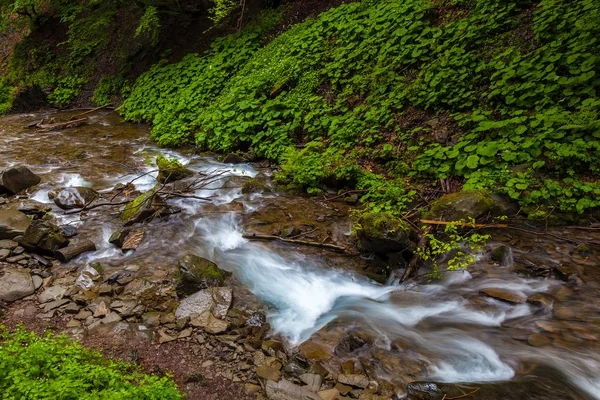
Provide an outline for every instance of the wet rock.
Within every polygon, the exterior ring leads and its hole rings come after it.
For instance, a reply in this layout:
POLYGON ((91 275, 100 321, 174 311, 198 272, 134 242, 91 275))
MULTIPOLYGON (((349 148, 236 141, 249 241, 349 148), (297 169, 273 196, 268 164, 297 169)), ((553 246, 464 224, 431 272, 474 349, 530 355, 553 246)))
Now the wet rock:
POLYGON ((269 380, 277 382, 280 379, 281 375, 280 371, 277 369, 266 365, 262 365, 257 368, 256 371, 257 376, 258 376, 266 380, 269 380))
POLYGON ((46 288, 38 297, 38 302, 42 304, 62 298, 66 292, 67 288, 63 286, 58 285, 52 286, 46 288))
POLYGON ((18 243, 12 240, 0 240, 0 249, 14 250, 14 249, 18 247, 18 243))
POLYGON ((313 391, 313 392, 317 392, 321 387, 322 381, 322 379, 321 375, 317 374, 311 374, 307 373, 299 376, 299 379, 307 385, 309 389, 313 391))
POLYGON ((562 263, 557 265, 552 269, 557 278, 564 281, 568 281, 577 277, 579 273, 578 269, 575 265, 571 264, 567 265, 562 263))
POLYGON ((0 174, 0 193, 5 193, 13 195, 40 183, 41 178, 29 170, 27 167, 21 166, 22 167, 11 168, 5 171, 0 174))
POLYGON ((343 336, 338 344, 335 348, 334 351, 336 355, 347 355, 370 344, 369 340, 361 337, 358 335, 350 333, 343 336))
POLYGON ((490 254, 490 256, 491 260, 495 261, 501 264, 502 265, 509 265, 512 256, 512 252, 509 247, 502 245, 493 250, 490 254))
POLYGON ((0 239, 13 239, 18 236, 23 235, 28 228, 31 224, 31 220, 23 213, 19 211, 13 210, 0 210, 0 239))
POLYGON ((358 221, 359 227, 357 233, 361 246, 365 251, 380 254, 395 252, 400 252, 412 248, 414 244, 411 239, 413 234, 409 226, 402 220, 385 213, 370 213, 362 216, 358 221))
POLYGON ((14 95, 12 101, 12 107, 10 111, 20 113, 37 111, 43 108, 47 105, 47 97, 45 92, 38 84, 21 86, 14 95))
POLYGON ((134 230, 128 234, 121 247, 123 251, 136 250, 142 242, 144 238, 145 234, 145 230, 134 230))
POLYGON ((178 264, 179 269, 179 273, 176 286, 178 294, 182 296, 191 294, 210 287, 222 286, 225 280, 232 273, 220 269, 216 264, 207 259, 192 254, 188 254, 181 257, 178 264))
POLYGON ((449 383, 427 382, 413 382, 408 384, 408 400, 438 400, 461 397, 470 398, 465 396, 476 391, 476 396, 469 397, 480 400, 518 399, 537 400, 568 400, 585 399, 589 397, 573 386, 560 378, 530 377, 508 381, 489 383, 449 383))
POLYGON ((122 247, 125 240, 131 231, 131 228, 127 228, 113 232, 108 241, 112 244, 120 248, 122 247))
POLYGON ((337 389, 333 388, 317 392, 317 395, 323 400, 336 400, 341 396, 340 392, 337 389))
POLYGON ((429 212, 425 215, 425 219, 451 221, 467 220, 470 218, 476 219, 488 214, 496 204, 494 200, 485 190, 468 190, 455 193, 447 194, 441 197, 433 203, 429 212))
POLYGON ((228 164, 237 164, 244 163, 245 161, 242 157, 238 155, 233 153, 230 153, 223 157, 222 162, 228 164))
POLYGON ((3 274, 0 278, 0 300, 10 302, 18 300, 34 293, 35 289, 32 279, 28 271, 6 267, 2 270, 3 274))
POLYGON ((514 292, 509 290, 497 288, 487 288, 480 291, 480 294, 502 301, 514 304, 522 304, 526 302, 526 297, 522 294, 518 292, 514 292))
POLYGON ((536 293, 527 297, 527 303, 529 303, 538 306, 547 308, 551 308, 553 306, 555 299, 554 297, 546 293, 536 293))
POLYGON ((220 318, 224 318, 231 305, 232 297, 232 292, 231 288, 225 287, 215 287, 199 291, 199 292, 183 300, 180 304, 175 314, 178 319, 198 315, 206 311, 210 311, 216 316, 220 318))
POLYGON ((11 203, 7 205, 7 209, 11 209, 16 210, 22 212, 27 215, 31 216, 35 218, 41 218, 52 210, 52 208, 50 205, 38 202, 33 200, 27 199, 23 199, 11 203))
POLYGON ((321 400, 320 396, 309 390, 294 384, 286 380, 280 380, 279 382, 267 381, 265 388, 266 395, 269 400, 321 400))
POLYGON ((165 204, 164 200, 157 194, 157 187, 139 196, 131 202, 127 204, 121 214, 121 219, 124 225, 129 225, 153 219, 155 216, 159 215, 164 208, 165 204))
POLYGON ((242 193, 245 194, 261 193, 265 192, 269 192, 270 190, 264 181, 259 180, 255 179, 250 179, 243 184, 242 189, 242 193))
POLYGON ((340 374, 338 377, 338 382, 349 386, 361 388, 365 388, 369 386, 369 381, 368 377, 364 375, 354 374, 350 375, 340 374))
POLYGON ((168 183, 184 179, 189 177, 193 175, 193 171, 192 171, 185 167, 176 159, 168 159, 162 155, 158 155, 156 161, 159 171, 157 178, 158 181, 162 183, 168 183))
POLYGON ((34 251, 40 251, 46 253, 52 253, 58 249, 67 245, 69 240, 65 237, 63 230, 57 226, 47 221, 36 220, 32 222, 25 232, 22 239, 21 244, 25 247, 34 251))
POLYGON ((306 341, 299 346, 299 351, 304 357, 308 359, 317 361, 330 359, 332 356, 331 350, 323 345, 316 342, 306 341))
POLYGON ((552 341, 551 339, 544 335, 539 333, 536 333, 531 335, 527 338, 527 342, 532 346, 537 347, 541 347, 549 345, 553 342, 552 341))
POLYGON ((82 208, 98 198, 99 194, 91 188, 87 187, 68 187, 70 188, 65 188, 56 193, 56 195, 53 200, 58 207, 65 210, 82 208))

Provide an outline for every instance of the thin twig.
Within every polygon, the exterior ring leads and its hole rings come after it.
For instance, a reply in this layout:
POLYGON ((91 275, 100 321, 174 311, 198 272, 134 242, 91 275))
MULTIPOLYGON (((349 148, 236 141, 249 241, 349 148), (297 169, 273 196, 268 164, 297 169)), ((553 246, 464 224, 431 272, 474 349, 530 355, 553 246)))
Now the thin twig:
POLYGON ((67 211, 65 213, 66 215, 80 213, 80 212, 89 210, 105 206, 113 206, 126 204, 130 202, 130 200, 125 201, 117 202, 98 203, 85 209, 78 209, 67 211))
POLYGON ((447 400, 453 400, 462 398, 470 396, 474 394, 480 390, 480 388, 478 388, 473 391, 466 394, 454 397, 449 397, 445 399, 447 400))
POLYGON ((113 105, 110 103, 105 105, 104 105, 87 111, 76 115, 75 114, 74 118, 77 118, 91 113, 96 111, 113 105))
POLYGON ((324 198, 324 201, 331 201, 336 199, 342 197, 346 196, 348 194, 357 193, 361 193, 368 192, 368 190, 349 190, 351 191, 347 191, 339 195, 329 198, 324 198))
POLYGON ((279 241, 299 245, 304 245, 309 246, 329 249, 342 252, 346 251, 345 247, 329 244, 314 242, 295 240, 289 239, 285 239, 281 237, 273 235, 264 235, 252 234, 250 235, 243 235, 243 238, 251 240, 256 240, 279 241))

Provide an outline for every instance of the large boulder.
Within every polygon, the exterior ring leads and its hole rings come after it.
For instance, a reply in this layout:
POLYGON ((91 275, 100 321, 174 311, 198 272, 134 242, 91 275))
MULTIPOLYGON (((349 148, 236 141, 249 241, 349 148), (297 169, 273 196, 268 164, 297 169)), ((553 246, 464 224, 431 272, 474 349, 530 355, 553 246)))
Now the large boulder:
POLYGON ((177 281, 177 291, 179 295, 188 295, 210 287, 222 286, 226 277, 231 276, 230 272, 222 270, 214 263, 209 260, 192 254, 182 256, 179 260, 179 273, 177 281))
POLYGON ((184 179, 193 176, 194 172, 185 167, 176 159, 168 159, 162 155, 159 155, 156 160, 159 171, 157 178, 158 181, 162 183, 168 183, 184 179))
POLYGON ((59 227, 47 221, 37 220, 32 222, 25 232, 21 241, 22 245, 30 250, 54 254, 54 251, 67 245, 69 242, 65 235, 65 232, 59 227))
POLYGON ((131 202, 127 204, 121 214, 121 219, 124 225, 130 225, 152 219, 157 215, 160 214, 166 203, 164 201, 157 192, 158 190, 155 188, 137 197, 131 202))
POLYGON ((35 287, 30 274, 25 270, 20 270, 8 267, 3 270, 3 274, 0 278, 0 300, 7 301, 15 301, 21 299, 34 293, 35 287))
POLYGON ((358 222, 357 235, 360 241, 361 246, 365 251, 380 254, 405 251, 413 248, 414 244, 412 240, 414 234, 407 223, 386 213, 369 213, 362 215, 358 222))
POLYGON ((6 170, 0 174, 0 193, 15 194, 30 187, 40 184, 41 178, 29 170, 27 167, 21 166, 22 167, 12 168, 6 170))
POLYGON ((90 203, 98 197, 98 193, 93 189, 88 187, 68 187, 70 188, 65 188, 59 191, 53 199, 55 204, 62 209, 71 209, 82 208, 90 203))
POLYGON ((486 215, 490 212, 495 205, 495 201, 485 190, 468 190, 455 193, 447 194, 441 197, 433 203, 429 212, 425 215, 425 219, 435 220, 452 221, 468 220, 470 218, 476 219, 486 215))
POLYGON ((0 210, 0 239, 12 239, 19 235, 23 235, 27 229, 31 224, 31 220, 23 213, 19 211, 15 210, 0 210))
POLYGON ((41 218, 52 210, 51 206, 34 200, 26 199, 21 199, 13 201, 8 204, 5 208, 19 211, 27 215, 33 216, 35 218, 41 218))
POLYGON ((27 112, 38 111, 47 105, 47 97, 45 92, 39 85, 35 84, 33 85, 21 86, 13 96, 11 111, 20 113, 27 112))

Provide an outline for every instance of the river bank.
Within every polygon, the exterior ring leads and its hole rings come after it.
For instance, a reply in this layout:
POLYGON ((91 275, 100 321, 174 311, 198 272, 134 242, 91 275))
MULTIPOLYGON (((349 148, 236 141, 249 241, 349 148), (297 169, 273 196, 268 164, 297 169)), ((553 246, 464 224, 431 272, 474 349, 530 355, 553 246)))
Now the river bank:
POLYGON ((600 235, 594 230, 523 227, 530 232, 497 230, 468 271, 445 272, 443 279, 431 281, 425 275, 399 287, 395 280, 386 280, 385 263, 374 254, 356 252, 350 213, 352 201, 290 195, 277 191, 268 163, 225 163, 205 155, 159 150, 148 139, 146 126, 125 123, 113 112, 92 113, 88 124, 62 131, 34 132, 23 127, 43 118, 65 118, 65 114, 14 115, 2 118, 2 170, 26 164, 42 181, 21 194, 3 197, 1 209, 17 209, 38 221, 56 224, 73 243, 90 239, 97 248, 64 263, 7 239, 1 246, 9 252, 0 263, 5 281, 8 274, 26 286, 20 297, 14 295, 15 285, 3 291, 12 293, 2 322, 10 326, 20 322, 35 330, 51 329, 66 333, 113 356, 142 363, 150 372, 172 371, 181 389, 193 399, 257 398, 352 398, 386 400, 392 398, 437 398, 459 396, 479 388, 479 398, 518 398, 540 396, 545 399, 592 398, 598 394, 598 366, 600 362, 598 311, 599 254, 591 242, 600 242, 600 235), (62 187, 93 188, 102 201, 114 203, 149 191, 157 184, 154 160, 159 153, 176 158, 197 177, 218 175, 217 180, 194 191, 192 197, 168 197, 165 206, 171 211, 148 223, 133 223, 132 249, 125 252, 108 241, 114 232, 123 229, 120 204, 76 212, 61 209, 48 195, 62 187), (188 254, 214 262, 220 273, 215 285, 198 282, 192 294, 179 286, 188 254), (253 233, 338 246, 348 252, 284 242, 250 240, 253 233), (415 381, 477 382, 462 386, 419 386, 415 381), (199 307, 189 316, 181 316, 182 303, 199 307))

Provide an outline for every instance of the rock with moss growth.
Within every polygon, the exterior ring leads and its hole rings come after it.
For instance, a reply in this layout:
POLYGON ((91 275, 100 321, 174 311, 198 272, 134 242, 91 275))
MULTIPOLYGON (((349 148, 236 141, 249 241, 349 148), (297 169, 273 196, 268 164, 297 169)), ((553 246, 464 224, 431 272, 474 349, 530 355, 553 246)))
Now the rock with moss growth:
POLYGON ((443 196, 433 203, 432 207, 425 216, 426 219, 449 221, 454 221, 467 220, 470 218, 476 219, 489 213, 495 205, 494 199, 484 190, 469 190, 448 194, 443 196))
POLYGON ((52 254, 57 250, 67 245, 69 241, 66 237, 65 232, 59 227, 47 221, 34 220, 25 232, 21 241, 21 245, 26 248, 35 251, 39 251, 48 254, 52 254))
POLYGON ((185 167, 176 159, 168 159, 162 155, 158 155, 156 161, 159 171, 157 178, 158 181, 162 183, 168 183, 184 179, 189 177, 193 175, 193 171, 192 171, 185 167))
POLYGON ((221 269, 214 263, 207 259, 191 254, 187 254, 180 258, 179 263, 179 273, 176 286, 178 295, 189 295, 203 289, 211 287, 222 286, 225 279, 232 274, 221 269))
POLYGON ((362 248, 366 251, 378 254, 385 254, 395 252, 401 252, 410 249, 415 246, 413 240, 414 234, 409 225, 400 219, 386 213, 369 213, 362 216, 358 221, 359 227, 357 234, 362 248))
POLYGON ((165 204, 164 200, 158 195, 156 187, 155 188, 139 196, 131 202, 127 204, 121 214, 121 219, 124 225, 130 225, 148 220, 150 220, 161 213, 164 208, 165 204))
POLYGON ((261 193, 271 191, 268 187, 265 182, 257 179, 250 179, 243 184, 242 189, 242 193, 245 194, 261 193))

